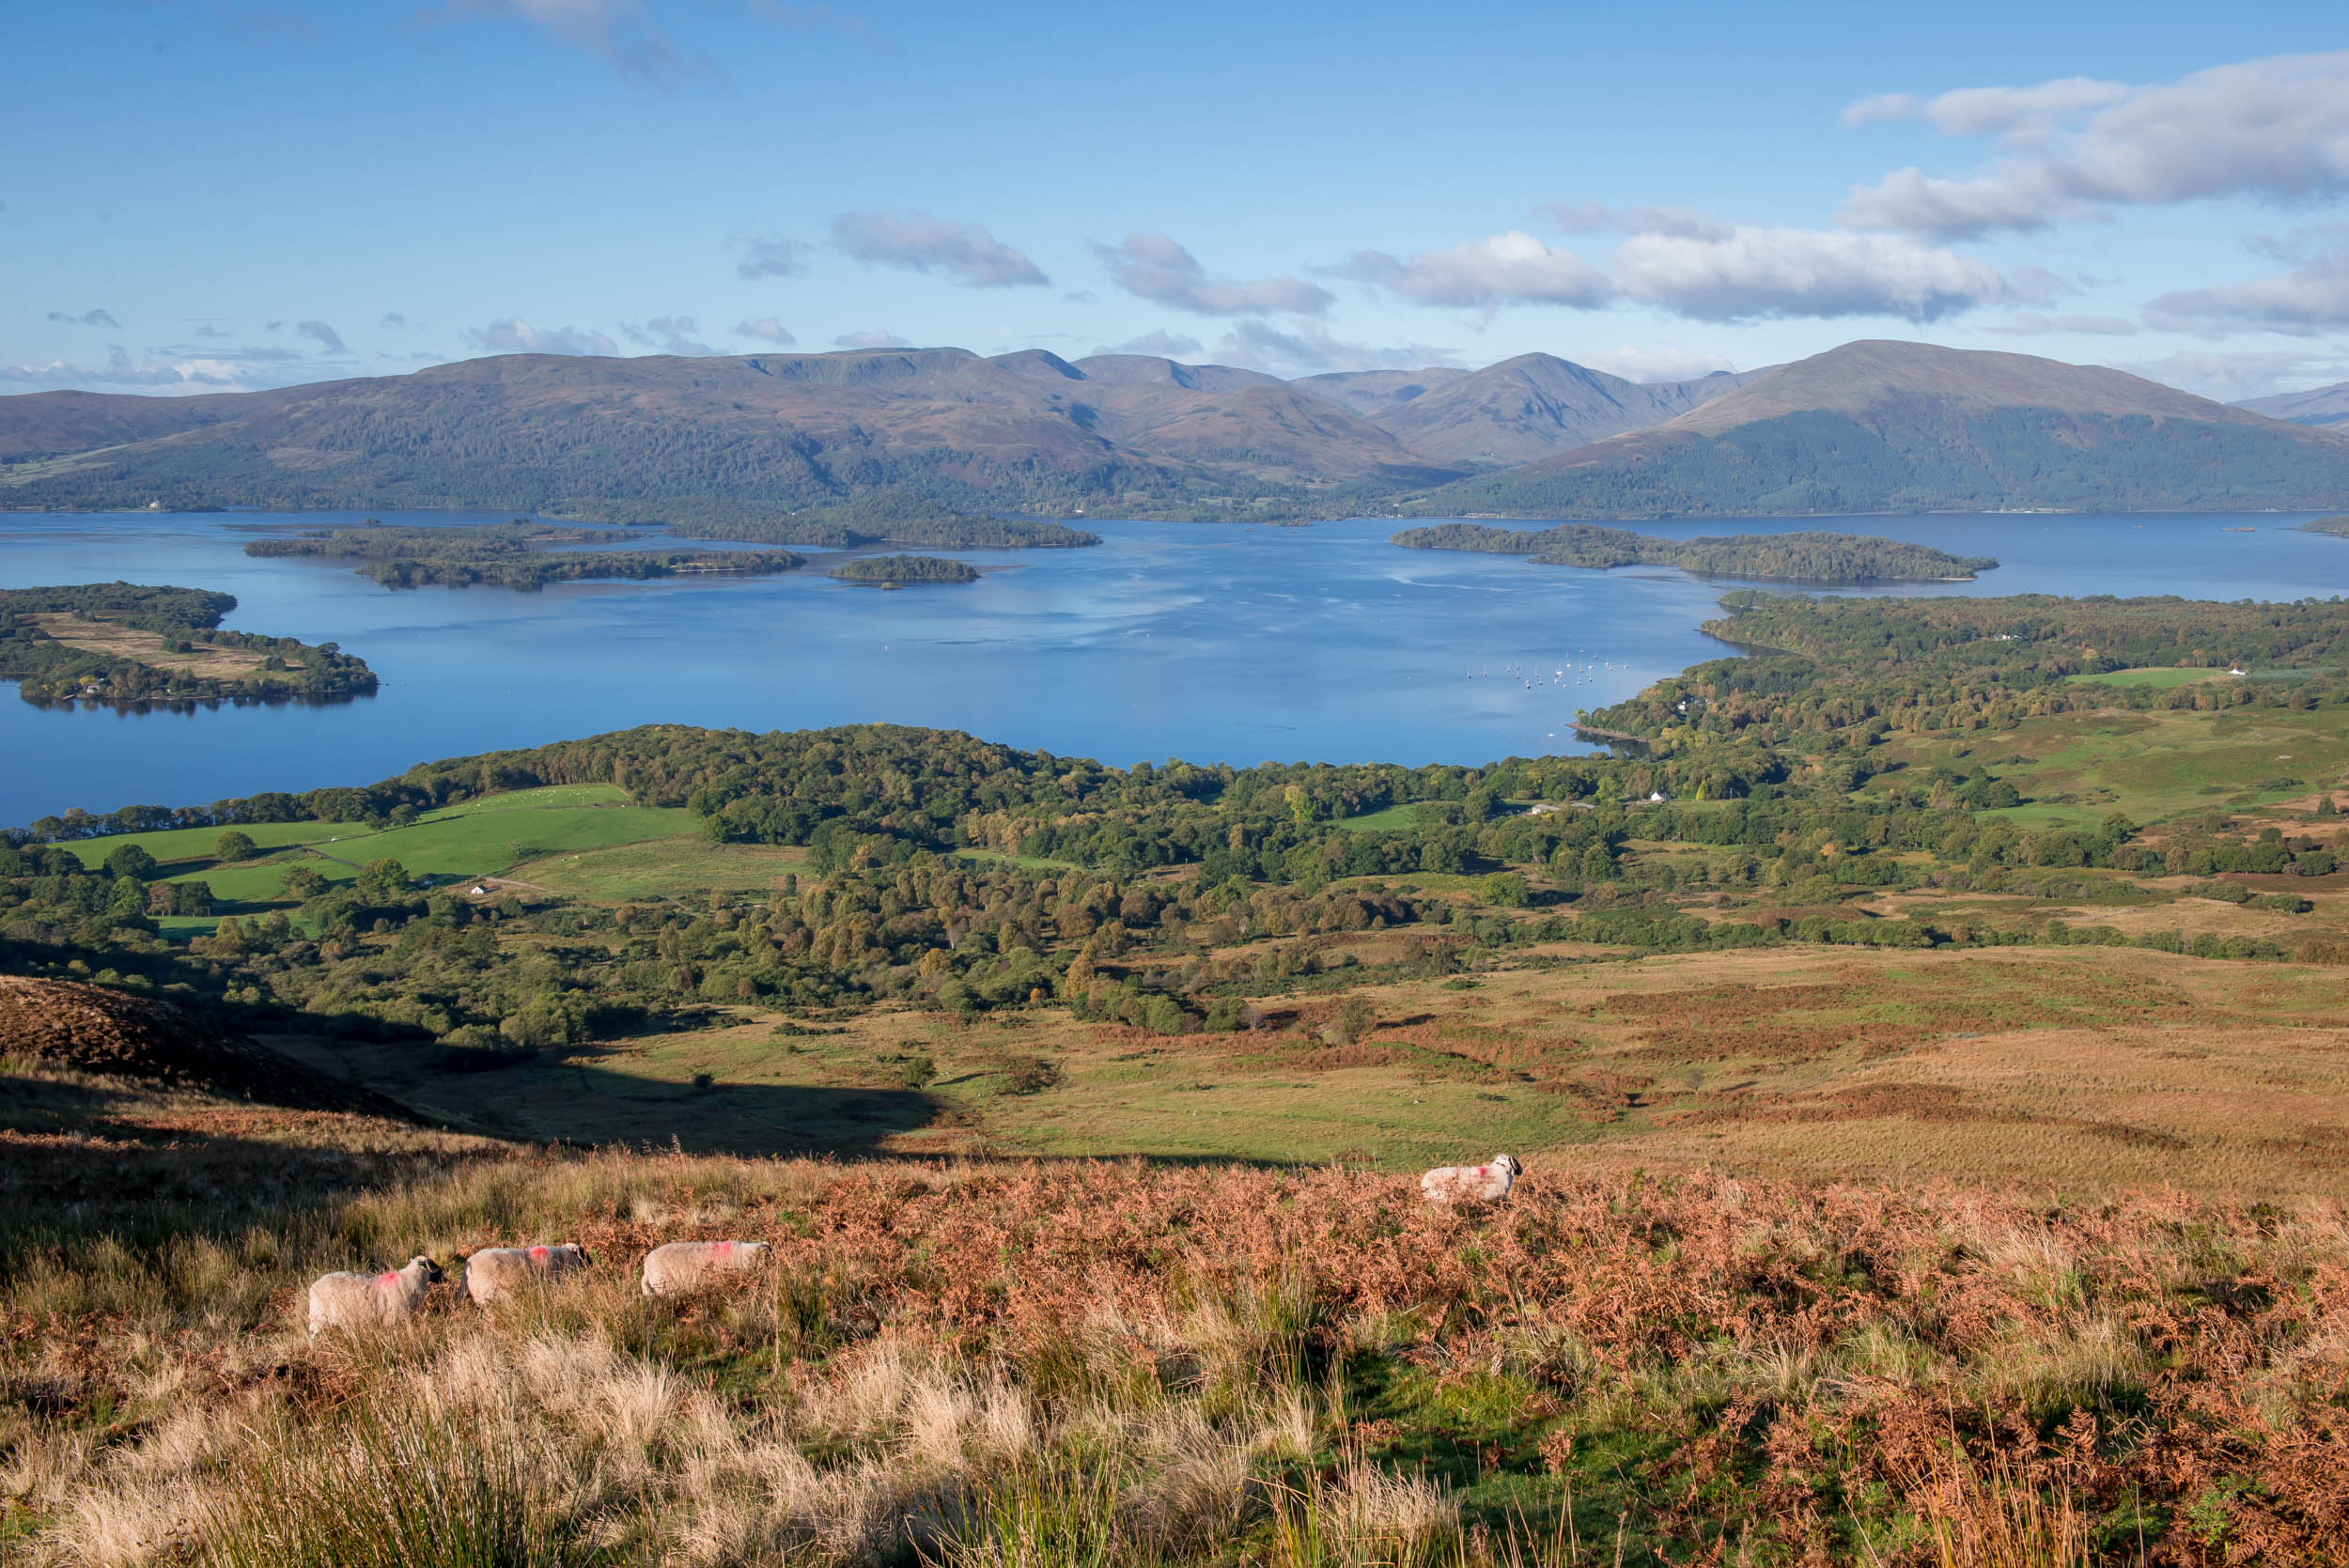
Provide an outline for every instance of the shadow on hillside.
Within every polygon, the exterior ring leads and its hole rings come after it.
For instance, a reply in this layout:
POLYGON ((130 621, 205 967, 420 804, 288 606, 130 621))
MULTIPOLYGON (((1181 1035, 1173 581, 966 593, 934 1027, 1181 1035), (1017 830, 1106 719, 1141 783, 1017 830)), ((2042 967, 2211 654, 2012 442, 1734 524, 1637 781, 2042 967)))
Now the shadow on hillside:
POLYGON ((172 1091, 151 1083, 73 1073, 0 1073, 0 1256, 14 1255, 33 1238, 111 1233, 133 1244, 190 1233, 234 1236, 247 1227, 328 1208, 359 1189, 503 1155, 492 1144, 471 1148, 402 1125, 172 1091))
POLYGON ((887 1087, 770 1084, 719 1081, 698 1086, 628 1073, 592 1048, 557 1059, 541 1059, 482 1072, 433 1073, 385 1088, 422 1110, 490 1135, 575 1144, 675 1147, 695 1154, 833 1156, 846 1158, 880 1157, 891 1139, 952 1123, 956 1114, 947 1101, 917 1090, 887 1087))

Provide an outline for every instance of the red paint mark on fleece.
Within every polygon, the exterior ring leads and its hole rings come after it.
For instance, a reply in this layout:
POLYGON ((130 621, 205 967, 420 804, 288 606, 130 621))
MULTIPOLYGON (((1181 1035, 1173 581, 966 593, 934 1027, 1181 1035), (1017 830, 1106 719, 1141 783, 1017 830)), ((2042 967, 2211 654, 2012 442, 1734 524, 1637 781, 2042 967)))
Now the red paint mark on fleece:
POLYGON ((723 1257, 730 1256, 735 1245, 732 1241, 721 1241, 714 1244, 714 1252, 716 1256, 723 1257))
POLYGON ((378 1275, 376 1282, 381 1284, 391 1283, 398 1281, 400 1277, 397 1271, 392 1271, 378 1275))
POLYGON ((534 1260, 543 1261, 550 1255, 550 1249, 543 1245, 538 1245, 529 1249, 528 1253, 534 1260))

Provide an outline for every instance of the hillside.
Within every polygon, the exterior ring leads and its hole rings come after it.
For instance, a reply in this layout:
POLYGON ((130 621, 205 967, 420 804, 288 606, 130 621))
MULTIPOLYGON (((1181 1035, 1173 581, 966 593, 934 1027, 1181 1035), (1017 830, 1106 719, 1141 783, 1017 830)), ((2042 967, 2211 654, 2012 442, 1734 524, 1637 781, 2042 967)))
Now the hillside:
POLYGON ((1781 368, 1654 428, 1610 438, 1505 474, 1465 479, 1418 499, 1418 515, 1489 514, 1537 517, 1623 517, 2001 509, 2119 510, 2334 507, 2349 503, 2349 439, 2265 418, 2120 372, 2015 354, 1952 349, 1913 343, 1857 342, 1781 368))
POLYGON ((1286 381, 1258 371, 1116 353, 1071 362, 1036 349, 986 358, 957 348, 708 358, 511 355, 438 365, 412 374, 187 399, 63 391, 0 398, 0 509, 478 506, 606 521, 656 521, 736 537, 801 543, 797 515, 895 489, 940 512, 1192 519, 1334 517, 1368 510, 1564 518, 1899 510, 2288 508, 2349 506, 2349 433, 2317 428, 2327 394, 2304 394, 2290 424, 2107 369, 1906 343, 1858 342, 1787 366, 1672 383, 1638 384, 1540 353, 1475 370, 1340 372, 1286 381))
POLYGON ((1371 415, 1415 451, 1457 460, 1499 464, 1522 463, 1571 450, 1599 439, 1656 426, 1727 394, 1765 371, 1741 376, 1721 373, 1695 381, 1639 384, 1546 354, 1522 355, 1482 369, 1371 415))
POLYGON ((133 1079, 304 1110, 345 1111, 408 1119, 409 1111, 382 1095, 327 1075, 170 1003, 73 982, 0 975, 0 1056, 19 1063, 133 1079))
POLYGON ((2279 420, 2319 427, 2349 428, 2349 381, 2318 388, 2240 401, 2232 406, 2279 420))
POLYGON ((1346 484, 1386 493, 1455 476, 1459 470, 1423 462, 1386 432, 1339 407, 1253 373, 1113 357, 1097 379, 1052 355, 1033 351, 989 360, 958 349, 721 358, 503 356, 436 366, 412 374, 191 400, 57 392, 0 399, 0 504, 16 508, 177 507, 480 506, 619 520, 742 521, 911 482, 965 509, 1071 509, 1114 498, 1141 506, 1204 496, 1283 497, 1346 484))

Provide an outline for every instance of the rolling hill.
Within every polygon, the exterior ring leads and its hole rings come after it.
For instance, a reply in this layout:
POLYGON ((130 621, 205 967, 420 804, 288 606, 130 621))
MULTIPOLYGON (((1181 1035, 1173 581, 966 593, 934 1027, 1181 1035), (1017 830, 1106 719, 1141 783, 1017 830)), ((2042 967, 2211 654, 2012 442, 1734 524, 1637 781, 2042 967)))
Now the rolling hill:
POLYGON ((1251 372, 1112 360, 1099 377, 1034 350, 990 360, 957 349, 723 358, 501 356, 437 366, 410 375, 189 399, 51 392, 0 399, 0 505, 11 507, 467 506, 521 509, 608 520, 683 522, 786 511, 909 484, 972 509, 1069 510, 1111 499, 1145 505, 1206 496, 1300 496, 1339 485, 1387 494, 1457 475, 1343 408, 1251 372))
POLYGON ((1504 472, 1453 483, 1417 498, 1409 509, 1423 516, 1635 517, 2029 509, 2070 510, 2319 509, 2349 505, 2349 437, 2269 419, 2123 373, 2010 353, 1960 350, 1913 343, 1859 341, 1770 372, 1666 423, 1504 472))
POLYGON ((1336 517, 1366 510, 1563 518, 1990 509, 2349 508, 2349 433, 2272 419, 2113 371, 2015 355, 1863 341, 1786 366, 1677 383, 1636 384, 1543 353, 1481 369, 1341 373, 1285 380, 1252 370, 1116 353, 1072 362, 1034 349, 987 358, 957 348, 686 359, 510 355, 443 365, 409 375, 181 398, 62 391, 0 398, 0 509, 470 506, 767 536, 788 515, 884 491, 959 512, 1215 519, 1336 517))
POLYGON ((1532 353, 1507 359, 1370 416, 1419 453, 1468 462, 1515 465, 1575 449, 1599 439, 1656 426, 1724 395, 1765 372, 1719 373, 1696 381, 1640 384, 1546 354, 1532 353))
POLYGON ((2349 428, 2349 380, 2319 388, 2245 400, 2232 406, 2279 420, 2320 427, 2349 428))

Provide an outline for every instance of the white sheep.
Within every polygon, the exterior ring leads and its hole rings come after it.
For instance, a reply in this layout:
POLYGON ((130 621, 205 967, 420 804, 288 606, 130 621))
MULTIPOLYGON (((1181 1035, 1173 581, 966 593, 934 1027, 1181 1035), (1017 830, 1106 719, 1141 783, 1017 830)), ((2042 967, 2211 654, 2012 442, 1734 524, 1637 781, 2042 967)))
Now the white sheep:
POLYGON ((566 1243, 555 1246, 537 1245, 527 1248, 488 1248, 475 1251, 465 1260, 463 1279, 465 1290, 476 1304, 485 1305, 530 1285, 589 1267, 594 1260, 579 1244, 566 1243))
POLYGON ((443 1279, 443 1271, 427 1256, 417 1255, 400 1269, 376 1274, 335 1272, 320 1276, 308 1289, 308 1335, 314 1339, 326 1327, 352 1329, 392 1326, 414 1314, 421 1307, 428 1287, 443 1279))
POLYGON ((1490 1164, 1475 1167, 1452 1167, 1430 1170, 1420 1178, 1423 1196, 1431 1203, 1447 1203, 1462 1201, 1497 1202, 1506 1197, 1522 1168, 1513 1157, 1501 1153, 1490 1164))
POLYGON ((696 1288, 719 1274, 754 1269, 761 1265, 768 1250, 766 1243, 723 1240, 669 1243, 652 1250, 644 1260, 642 1291, 646 1296, 671 1295, 696 1288))

